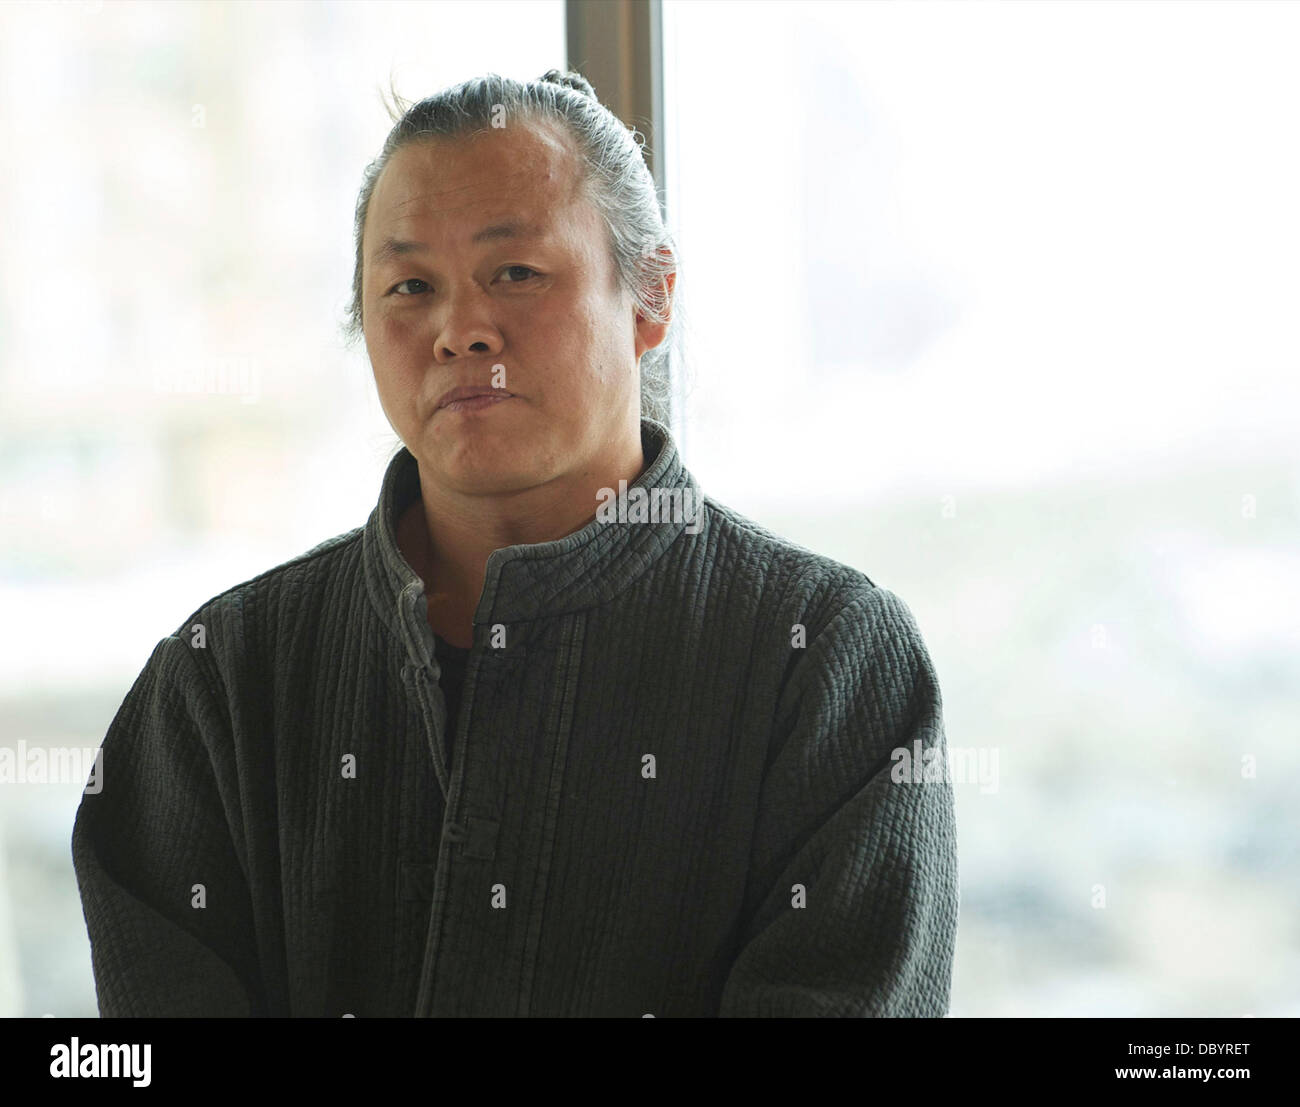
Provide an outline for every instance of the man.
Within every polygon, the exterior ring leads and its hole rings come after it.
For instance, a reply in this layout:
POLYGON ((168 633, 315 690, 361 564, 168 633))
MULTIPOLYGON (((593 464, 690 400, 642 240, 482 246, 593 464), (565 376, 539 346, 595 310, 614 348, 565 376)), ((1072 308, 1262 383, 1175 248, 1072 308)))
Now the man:
POLYGON ((895 780, 896 750, 945 754, 937 676, 906 604, 855 570, 786 542, 701 493, 647 392, 643 364, 669 332, 675 265, 638 145, 580 78, 551 72, 539 82, 470 81, 408 110, 369 173, 358 208, 354 302, 385 413, 402 441, 368 524, 210 600, 156 648, 104 739, 104 791, 84 798, 72 840, 103 1015, 607 1016, 944 1015, 958 914, 952 788, 946 780, 895 780))

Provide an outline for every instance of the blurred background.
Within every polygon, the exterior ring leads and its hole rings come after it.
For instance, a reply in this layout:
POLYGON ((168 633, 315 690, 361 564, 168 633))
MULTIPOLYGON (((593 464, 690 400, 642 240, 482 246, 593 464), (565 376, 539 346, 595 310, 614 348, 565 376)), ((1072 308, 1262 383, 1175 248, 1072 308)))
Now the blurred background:
MULTIPOLYGON (((683 401, 673 421, 687 464, 712 496, 803 545, 855 566, 908 602, 940 676, 957 795, 961 906, 952 1016, 1300 1016, 1300 433, 1300 6, 1268 3, 664 3, 653 5, 663 119, 647 129, 680 253, 687 328, 675 359, 683 401)), ((73 1, 0 5, 0 749, 95 749, 154 645, 205 599, 366 520, 394 447, 361 346, 348 350, 339 332, 351 287, 355 195, 391 124, 379 95, 390 83, 411 100, 488 70, 525 80, 567 63, 566 3, 153 3, 73 1)), ((82 783, 0 782, 0 1015, 95 1015, 94 983, 69 846, 82 783)))

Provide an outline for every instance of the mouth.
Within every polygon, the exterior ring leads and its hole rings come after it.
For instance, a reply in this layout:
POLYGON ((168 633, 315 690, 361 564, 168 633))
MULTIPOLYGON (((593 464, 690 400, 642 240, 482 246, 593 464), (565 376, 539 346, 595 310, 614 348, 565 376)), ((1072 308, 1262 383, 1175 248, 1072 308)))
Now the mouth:
POLYGON ((486 409, 514 396, 504 389, 484 386, 462 386, 449 391, 442 396, 435 411, 473 411, 486 409))
POLYGON ((446 403, 436 410, 440 411, 457 412, 470 412, 483 410, 496 406, 514 396, 510 394, 505 394, 498 392, 493 394, 483 394, 456 400, 446 403))

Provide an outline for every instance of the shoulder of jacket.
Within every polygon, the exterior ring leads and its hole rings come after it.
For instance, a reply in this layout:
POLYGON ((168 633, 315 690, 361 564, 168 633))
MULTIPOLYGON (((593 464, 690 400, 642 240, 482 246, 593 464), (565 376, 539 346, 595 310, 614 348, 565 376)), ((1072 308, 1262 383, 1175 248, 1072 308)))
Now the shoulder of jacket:
POLYGON ((309 587, 314 581, 327 579, 338 567, 342 561, 359 556, 365 526, 360 526, 321 542, 303 553, 228 588, 204 601, 183 621, 174 636, 187 637, 195 624, 243 608, 254 595, 274 595, 282 590, 309 587))
POLYGON ((896 640, 922 642, 921 630, 908 604, 896 593, 872 579, 862 570, 810 549, 776 533, 730 507, 706 496, 715 557, 735 558, 740 571, 756 577, 765 595, 791 620, 805 624, 810 638, 829 632, 834 636, 855 635, 864 630, 896 640))
POLYGON ((830 591, 838 600, 848 601, 852 595, 882 590, 869 576, 857 568, 807 548, 751 519, 725 504, 706 496, 711 532, 719 553, 726 553, 726 547, 732 547, 748 561, 762 567, 765 572, 789 575, 800 580, 809 591, 830 591))

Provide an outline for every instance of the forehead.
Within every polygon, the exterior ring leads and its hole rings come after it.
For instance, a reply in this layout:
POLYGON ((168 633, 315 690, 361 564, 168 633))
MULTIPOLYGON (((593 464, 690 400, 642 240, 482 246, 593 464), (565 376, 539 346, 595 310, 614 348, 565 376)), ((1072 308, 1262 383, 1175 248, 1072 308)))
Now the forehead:
POLYGON ((483 223, 497 217, 521 217, 529 222, 555 224, 578 217, 581 178, 575 148, 561 129, 546 122, 519 122, 498 130, 488 129, 469 136, 418 141, 395 151, 378 180, 367 211, 365 235, 368 242, 377 241, 372 235, 424 236, 470 234, 483 223))

